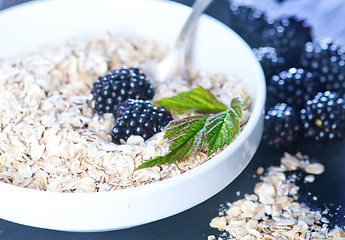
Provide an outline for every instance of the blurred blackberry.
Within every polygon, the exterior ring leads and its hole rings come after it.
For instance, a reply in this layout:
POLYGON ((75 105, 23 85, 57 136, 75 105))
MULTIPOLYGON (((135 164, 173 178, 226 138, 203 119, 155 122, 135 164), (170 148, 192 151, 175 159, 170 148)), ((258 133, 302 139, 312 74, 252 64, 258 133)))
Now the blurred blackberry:
POLYGON ((261 35, 264 30, 268 27, 268 25, 265 14, 261 11, 253 7, 244 5, 240 5, 235 3, 230 3, 230 22, 229 26, 237 33, 253 48, 263 46, 263 42, 261 40, 261 35))
POLYGON ((345 94, 345 54, 343 49, 336 43, 328 39, 322 41, 314 43, 310 42, 305 45, 305 49, 302 54, 301 61, 302 66, 309 71, 313 72, 314 76, 318 78, 321 84, 321 88, 320 91, 329 91, 336 92, 341 95, 345 94))
POLYGON ((149 80, 146 77, 142 70, 136 67, 122 67, 124 68, 116 69, 104 76, 99 77, 99 79, 93 84, 93 88, 92 93, 95 100, 95 108, 98 114, 101 115, 104 113, 110 113, 113 111, 114 107, 120 104, 124 101, 130 98, 135 99, 139 99, 148 100, 152 99, 154 95, 154 91, 149 80))
POLYGON ((299 112, 296 112, 294 108, 289 106, 284 103, 277 103, 276 105, 268 110, 265 116, 263 139, 265 141, 270 145, 277 147, 288 146, 293 143, 299 138, 300 130, 300 119, 299 112))
POLYGON ((334 92, 326 91, 326 92, 317 94, 314 99, 307 101, 305 108, 301 110, 301 116, 302 126, 306 137, 315 139, 317 141, 321 141, 330 140, 338 138, 344 138, 345 132, 345 104, 344 99, 334 92))
POLYGON ((290 68, 289 70, 280 72, 279 74, 273 76, 267 87, 267 102, 268 106, 272 106, 278 102, 282 102, 287 104, 299 110, 305 106, 305 102, 315 96, 317 92, 318 86, 318 82, 313 77, 312 73, 306 71, 300 68, 290 68))
POLYGON ((269 27, 263 32, 262 37, 264 42, 266 46, 271 46, 275 48, 278 55, 285 58, 289 67, 299 67, 298 65, 300 57, 306 43, 312 41, 311 28, 304 19, 299 19, 295 16, 290 17, 284 17, 277 19, 272 22, 271 27, 269 27))
POLYGON ((120 143, 120 139, 127 140, 130 136, 135 135, 142 136, 145 140, 149 138, 155 134, 163 130, 163 129, 172 119, 171 115, 164 109, 153 106, 150 101, 146 100, 128 99, 121 104, 113 113, 116 120, 116 123, 113 128, 111 133, 112 141, 118 144, 120 143))
POLYGON ((267 84, 268 83, 273 75, 278 73, 285 69, 287 69, 286 65, 286 61, 284 58, 277 55, 275 48, 271 47, 261 47, 256 49, 254 48, 253 50, 256 57, 260 63, 263 69, 265 76, 267 84))

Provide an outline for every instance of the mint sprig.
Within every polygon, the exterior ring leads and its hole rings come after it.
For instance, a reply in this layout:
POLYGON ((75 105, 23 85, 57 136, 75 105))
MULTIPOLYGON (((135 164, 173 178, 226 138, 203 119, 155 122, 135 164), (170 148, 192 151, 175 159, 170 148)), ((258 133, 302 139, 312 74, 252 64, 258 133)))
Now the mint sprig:
POLYGON ((227 108, 224 104, 217 100, 210 92, 210 91, 199 86, 187 92, 182 92, 175 96, 168 98, 164 98, 155 102, 157 103, 169 111, 177 112, 177 114, 188 113, 192 112, 205 114, 210 113, 216 113, 227 110, 227 108))
POLYGON ((157 165, 166 163, 171 164, 176 161, 180 161, 196 155, 196 153, 202 149, 204 145, 203 136, 203 129, 205 125, 208 115, 198 115, 197 116, 193 116, 171 121, 165 128, 165 134, 164 138, 168 138, 168 143, 170 144, 168 153, 162 156, 155 157, 140 165, 137 169, 156 166, 157 165))
POLYGON ((220 102, 207 90, 199 86, 199 87, 186 92, 181 93, 171 98, 165 98, 157 101, 160 105, 169 110, 179 113, 186 113, 195 112, 199 114, 171 121, 164 129, 165 133, 164 138, 168 140, 169 148, 168 153, 162 156, 158 156, 145 162, 136 168, 136 170, 144 168, 151 167, 162 164, 171 164, 175 162, 180 162, 191 157, 195 157, 201 150, 206 149, 209 156, 230 143, 240 131, 240 120, 242 116, 242 103, 236 98, 231 101, 229 109, 220 102))
MULTIPOLYGON (((208 156, 209 156, 224 146, 229 144, 236 136, 240 130, 240 125, 239 118, 241 118, 242 112, 234 109, 235 108, 232 108, 216 114, 210 115, 205 125, 205 130, 204 137, 205 135, 205 140, 208 146, 208 156)), ((232 102, 241 103, 237 99, 232 102)))

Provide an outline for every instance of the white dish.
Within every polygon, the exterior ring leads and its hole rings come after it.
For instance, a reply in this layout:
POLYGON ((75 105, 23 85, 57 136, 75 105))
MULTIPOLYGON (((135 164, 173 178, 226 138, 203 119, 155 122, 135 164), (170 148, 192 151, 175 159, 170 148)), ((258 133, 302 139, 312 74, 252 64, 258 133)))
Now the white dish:
MULTIPOLYGON (((247 125, 234 142, 217 156, 197 168, 167 180, 131 189, 99 193, 54 193, 22 188, 0 182, 0 217, 13 222, 43 228, 68 231, 105 231, 126 228, 151 222, 179 213, 204 201, 223 189, 237 177, 251 160, 260 142, 263 126, 263 115, 266 91, 262 69, 250 49, 242 39, 227 27, 211 17, 203 16, 200 21, 192 58, 194 65, 212 72, 220 72, 236 76, 249 84, 252 101, 252 113, 247 125)), ((153 0, 51 0, 49 1, 37 1, 0 12, 0 30, 2 37, 0 41, 0 59, 28 51, 40 45, 59 43, 73 37, 84 38, 101 37, 106 32, 125 34, 158 41, 172 47, 180 28, 192 9, 174 2, 153 0)))

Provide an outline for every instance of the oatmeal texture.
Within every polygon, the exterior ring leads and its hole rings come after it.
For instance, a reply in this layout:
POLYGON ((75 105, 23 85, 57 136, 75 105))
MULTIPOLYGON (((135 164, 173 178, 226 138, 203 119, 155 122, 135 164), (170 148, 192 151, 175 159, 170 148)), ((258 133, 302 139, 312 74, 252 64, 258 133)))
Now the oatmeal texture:
MULTIPOLYGON (((58 46, 41 48, 33 52, 2 61, 0 71, 0 180, 18 186, 49 191, 68 192, 94 192, 130 188, 166 179, 190 170, 208 160, 207 155, 202 152, 194 158, 177 164, 165 165, 134 171, 134 169, 146 160, 165 153, 169 149, 161 133, 157 134, 147 141, 138 136, 132 136, 120 146, 111 142, 110 132, 115 122, 111 114, 98 115, 93 111, 91 90, 93 82, 100 76, 116 68, 127 66, 138 66, 147 73, 160 60, 165 56, 167 48, 155 42, 131 37, 106 34, 103 38, 91 40, 70 40, 58 46)), ((233 97, 239 97, 242 101, 247 95, 247 86, 235 78, 217 74, 210 74, 190 67, 191 82, 178 78, 158 85, 152 78, 151 81, 156 90, 155 99, 172 96, 179 92, 188 90, 199 85, 209 89, 220 100, 228 105, 233 97)), ((247 109, 241 122, 243 126, 250 115, 247 109)))
POLYGON ((314 177, 314 175, 322 174, 324 170, 324 166, 319 163, 311 163, 307 157, 300 154, 292 155, 286 152, 281 160, 281 166, 272 166, 264 173, 263 168, 259 168, 258 171, 262 181, 257 183, 252 194, 245 194, 243 199, 230 203, 224 211, 220 211, 218 216, 212 219, 210 223, 211 227, 217 228, 228 236, 217 238, 213 235, 208 236, 208 240, 243 239, 249 240, 262 239, 268 240, 273 239, 298 239, 302 240, 317 239, 317 240, 326 239, 336 240, 345 239, 345 235, 344 228, 336 227, 332 229, 329 228, 329 220, 322 215, 327 214, 327 210, 322 212, 318 211, 313 211, 303 204, 298 202, 298 193, 299 187, 294 183, 297 177, 293 175, 290 178, 286 173, 293 170, 301 169, 310 174, 308 178, 314 177))

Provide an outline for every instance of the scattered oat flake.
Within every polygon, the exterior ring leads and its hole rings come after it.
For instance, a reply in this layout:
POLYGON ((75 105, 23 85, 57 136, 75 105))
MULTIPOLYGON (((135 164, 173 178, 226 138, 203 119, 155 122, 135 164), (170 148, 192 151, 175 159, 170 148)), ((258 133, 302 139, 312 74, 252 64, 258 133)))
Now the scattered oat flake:
POLYGON ((323 173, 325 169, 324 167, 325 166, 320 163, 312 163, 310 164, 305 167, 305 171, 310 174, 318 175, 323 173))
MULTIPOLYGON (((257 183, 254 190, 254 194, 244 194, 244 198, 228 204, 228 209, 222 210, 222 214, 212 220, 210 226, 214 228, 218 228, 222 233, 226 232, 228 236, 226 239, 299 239, 329 239, 336 240, 345 239, 345 233, 343 229, 336 227, 332 230, 328 228, 329 220, 322 215, 328 212, 314 211, 296 201, 298 198, 298 188, 292 180, 285 172, 297 170, 299 168, 311 174, 321 174, 324 170, 323 165, 318 163, 310 163, 306 156, 302 156, 300 153, 295 155, 285 153, 281 160, 282 167, 269 167, 267 173, 260 177, 262 181, 257 183)), ((315 177, 312 175, 306 175, 305 182, 313 182, 315 177)), ((315 196, 312 199, 317 200, 315 196)))
POLYGON ((226 221, 225 217, 217 217, 213 218, 210 224, 211 227, 218 228, 218 230, 224 230, 226 226, 226 221))
POLYGON ((301 167, 302 164, 301 163, 297 157, 288 153, 285 153, 281 160, 282 165, 286 167, 287 170, 290 171, 297 170, 297 168, 301 167))
POLYGON ((258 175, 262 175, 264 171, 264 168, 263 167, 259 167, 256 172, 257 172, 258 175))
POLYGON ((315 176, 311 175, 307 175, 306 177, 305 175, 304 181, 310 183, 314 182, 315 178, 315 176))

